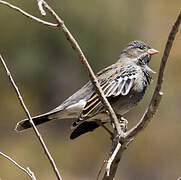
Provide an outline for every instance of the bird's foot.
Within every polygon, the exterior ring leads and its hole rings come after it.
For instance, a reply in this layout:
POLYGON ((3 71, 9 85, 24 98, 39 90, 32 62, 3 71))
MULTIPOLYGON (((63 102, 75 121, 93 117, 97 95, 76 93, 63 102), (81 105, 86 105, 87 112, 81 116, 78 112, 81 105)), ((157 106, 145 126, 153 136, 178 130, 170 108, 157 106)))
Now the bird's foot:
POLYGON ((120 126, 123 132, 126 132, 128 127, 128 120, 123 117, 122 116, 119 120, 120 124, 120 126))

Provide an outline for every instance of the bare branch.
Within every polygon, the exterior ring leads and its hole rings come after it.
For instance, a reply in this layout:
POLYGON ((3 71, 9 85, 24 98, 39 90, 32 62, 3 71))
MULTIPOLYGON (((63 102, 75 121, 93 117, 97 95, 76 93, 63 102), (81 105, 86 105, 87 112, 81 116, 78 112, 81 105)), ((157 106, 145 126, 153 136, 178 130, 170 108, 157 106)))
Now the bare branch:
MULTIPOLYGON (((164 93, 160 92, 162 85, 163 81, 163 77, 166 64, 175 38, 177 31, 178 33, 179 26, 181 22, 181 12, 180 12, 175 23, 174 24, 171 30, 167 41, 160 66, 157 83, 150 103, 143 116, 136 126, 134 127, 126 133, 124 141, 112 164, 110 170, 110 176, 107 176, 107 172, 105 172, 103 179, 104 180, 112 180, 114 177, 117 170, 118 165, 121 158, 122 154, 127 147, 132 141, 132 137, 133 138, 145 128, 151 120, 152 116, 153 117, 157 110, 163 94, 164 93)), ((114 149, 116 148, 115 146, 114 149)))
POLYGON ((36 17, 32 15, 17 7, 5 1, 0 0, 0 4, 3 4, 10 8, 11 8, 17 11, 27 17, 33 20, 43 24, 50 27, 57 28, 58 25, 53 23, 52 23, 42 20, 41 19, 36 17))
POLYGON ((95 75, 86 58, 77 42, 65 25, 63 21, 61 19, 49 5, 43 0, 37 0, 39 9, 42 15, 46 15, 46 14, 43 8, 47 9, 48 11, 52 16, 56 20, 57 24, 50 23, 42 20, 29 14, 17 7, 7 2, 0 0, 0 3, 5 5, 21 13, 27 17, 50 27, 58 27, 65 35, 67 39, 70 43, 73 49, 74 49, 78 56, 85 69, 88 73, 89 77, 97 92, 101 101, 110 114, 111 119, 114 123, 116 128, 117 134, 122 138, 124 138, 124 133, 121 129, 116 115, 113 109, 109 103, 102 90, 95 75))
POLYGON ((5 154, 1 152, 0 151, 0 155, 4 157, 10 161, 14 164, 16 165, 14 166, 16 166, 21 170, 27 174, 32 180, 36 180, 36 178, 34 174, 30 169, 31 168, 24 169, 26 168, 24 168, 14 160, 12 158, 5 154))
MULTIPOLYGON (((46 15, 44 8, 48 10, 48 11, 52 16, 56 20, 57 24, 53 26, 50 25, 41 21, 41 20, 34 17, 33 17, 22 10, 6 2, 0 0, 0 3, 4 4, 20 12, 24 15, 34 20, 49 26, 52 27, 58 27, 65 35, 67 39, 70 43, 73 49, 74 49, 78 56, 81 61, 81 62, 88 73, 91 81, 93 84, 98 94, 101 101, 110 114, 110 116, 116 128, 115 136, 118 135, 121 139, 124 138, 124 133, 121 128, 119 122, 115 113, 104 94, 104 93, 101 88, 95 75, 86 58, 77 42, 65 25, 64 23, 51 7, 43 0, 37 0, 39 9, 42 15, 46 15)), ((18 96, 21 103, 21 96, 18 96)), ((33 125, 32 125, 35 131, 36 133, 36 130, 33 125)), ((30 123, 32 120, 30 116, 30 118, 30 123)))
POLYGON ((98 94, 101 101, 110 114, 110 116, 115 125, 117 132, 117 133, 120 137, 124 137, 124 133, 120 127, 119 122, 116 115, 114 111, 104 94, 101 87, 98 82, 97 78, 94 73, 85 56, 77 42, 65 25, 63 21, 55 12, 44 0, 40 0, 42 4, 41 4, 44 8, 48 10, 48 11, 56 21, 58 25, 58 28, 63 32, 67 39, 70 43, 72 47, 75 51, 79 58, 83 66, 87 72, 91 81, 95 88, 98 94))
POLYGON ((147 109, 140 121, 136 126, 126 133, 126 138, 130 138, 137 135, 143 128, 145 128, 157 110, 163 94, 161 91, 161 89, 163 81, 163 77, 165 68, 170 52, 177 32, 178 32, 179 26, 181 22, 181 11, 176 21, 173 26, 168 37, 168 39, 165 48, 160 66, 157 83, 155 89, 154 93, 151 100, 150 104, 147 109))
MULTIPOLYGON (((151 102, 140 121, 138 124, 126 133, 123 132, 120 126, 120 124, 111 106, 105 96, 99 84, 97 79, 88 62, 80 47, 75 39, 67 28, 62 20, 48 4, 43 0, 37 0, 39 9, 42 15, 46 14, 44 9, 46 9, 56 21, 58 23, 53 26, 42 22, 38 20, 38 22, 42 23, 50 27, 58 27, 65 35, 67 39, 70 43, 72 47, 75 51, 84 67, 88 73, 89 77, 95 88, 98 94, 101 101, 109 112, 111 118, 114 123, 116 128, 116 132, 119 137, 118 140, 121 140, 122 144, 118 152, 117 153, 117 148, 118 144, 114 143, 113 147, 113 151, 112 151, 115 157, 113 161, 111 159, 111 166, 109 163, 110 169, 110 177, 109 175, 108 177, 106 172, 103 178, 104 180, 113 179, 115 175, 122 153, 128 145, 133 137, 135 137, 142 129, 146 127, 155 113, 158 108, 162 96, 162 92, 160 92, 162 83, 163 81, 163 75, 165 67, 171 48, 181 20, 181 15, 179 15, 177 20, 173 27, 169 36, 163 56, 161 65, 160 66, 159 74, 157 83, 151 102)), ((7 4, 0 0, 0 3, 4 4, 12 8, 11 5, 7 4)), ((26 16, 25 14, 20 11, 23 11, 13 7, 13 9, 17 10, 26 16)), ((28 17, 36 21, 37 21, 36 18, 32 18, 28 16, 26 17, 28 17)), ((37 128, 32 124, 33 128, 37 128)), ((32 120, 30 116, 30 118, 30 123, 32 120)), ((21 102, 21 100, 20 96, 19 98, 21 102)))
POLYGON ((16 84, 11 75, 10 71, 9 71, 7 66, 1 55, 0 54, 0 59, 5 70, 9 78, 9 80, 13 87, 19 99, 19 101, 29 120, 37 137, 38 138, 43 149, 50 163, 51 164, 56 175, 58 180, 62 180, 62 179, 59 172, 53 159, 50 153, 47 148, 45 143, 41 135, 36 127, 28 110, 25 104, 18 88, 16 84))
POLYGON ((32 177, 32 180, 36 180, 36 178, 34 174, 35 173, 31 171, 29 167, 27 167, 27 170, 32 177))
POLYGON ((118 152, 121 147, 121 145, 122 144, 118 143, 115 149, 114 150, 114 151, 109 159, 107 163, 106 170, 107 176, 111 175, 110 174, 110 168, 112 164, 112 163, 116 156, 118 152))
POLYGON ((39 9, 41 14, 43 15, 41 16, 45 16, 46 14, 46 13, 43 7, 43 1, 41 0, 37 0, 39 9))
MULTIPOLYGON (((114 159, 111 164, 109 174, 109 176, 107 176, 107 172, 106 169, 104 175, 102 179, 105 180, 113 180, 115 176, 117 169, 123 153, 124 151, 127 147, 128 142, 127 144, 126 142, 122 144, 121 145, 121 146, 114 159)), ((116 147, 114 144, 113 151, 110 153, 114 153, 114 152, 116 148, 116 147)))

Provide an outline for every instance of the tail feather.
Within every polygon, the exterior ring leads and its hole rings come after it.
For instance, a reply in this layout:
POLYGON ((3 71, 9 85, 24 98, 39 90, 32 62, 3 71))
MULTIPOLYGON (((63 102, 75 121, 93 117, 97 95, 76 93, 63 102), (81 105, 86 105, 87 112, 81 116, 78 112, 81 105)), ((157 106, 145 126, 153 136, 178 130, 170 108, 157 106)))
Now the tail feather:
POLYGON ((71 133, 70 138, 70 139, 74 139, 78 137, 83 134, 90 132, 94 130, 100 126, 96 121, 85 121, 83 122, 79 125, 77 126, 75 130, 71 133))
MULTIPOLYGON (((22 121, 18 122, 15 128, 16 131, 22 131, 26 129, 31 128, 31 123, 30 125, 29 119, 23 119, 25 120, 20 120, 22 121)), ((48 115, 44 114, 46 115, 42 115, 34 117, 32 119, 35 125, 38 125, 46 122, 52 120, 52 119, 47 117, 50 115, 48 115)))

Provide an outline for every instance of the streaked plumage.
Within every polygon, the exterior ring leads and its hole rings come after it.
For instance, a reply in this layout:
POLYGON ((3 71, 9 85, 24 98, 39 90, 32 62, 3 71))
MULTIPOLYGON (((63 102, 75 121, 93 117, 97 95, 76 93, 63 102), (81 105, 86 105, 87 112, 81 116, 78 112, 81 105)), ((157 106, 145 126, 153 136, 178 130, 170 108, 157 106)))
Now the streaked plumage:
MULTIPOLYGON (((150 60, 152 55, 159 52, 153 49, 152 49, 146 44, 140 41, 132 41, 122 52, 118 61, 114 64, 108 67, 97 73, 97 77, 101 87, 116 113, 117 114, 122 116, 135 106, 142 98, 148 85, 150 84, 151 80, 150 72, 154 72, 148 66, 150 60)), ((103 123, 111 121, 108 114, 95 91, 93 86, 91 82, 89 82, 78 91, 66 100, 59 106, 51 111, 45 114, 34 117, 33 120, 36 125, 55 119, 76 118, 76 120, 72 126, 75 129, 71 135, 71 140, 87 132, 92 131, 100 125, 95 121, 100 119, 103 123)), ((16 127, 16 131, 21 131, 30 127, 31 127, 30 122, 26 119, 19 122, 16 127)))

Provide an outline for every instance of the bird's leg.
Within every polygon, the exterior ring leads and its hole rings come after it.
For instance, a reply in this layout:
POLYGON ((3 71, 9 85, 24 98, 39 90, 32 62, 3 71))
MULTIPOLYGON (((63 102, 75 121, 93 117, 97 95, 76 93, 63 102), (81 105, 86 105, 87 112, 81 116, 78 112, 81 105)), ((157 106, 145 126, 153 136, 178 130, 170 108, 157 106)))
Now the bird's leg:
POLYGON ((111 138, 113 138, 113 134, 114 135, 110 129, 104 125, 104 122, 103 124, 101 120, 96 120, 97 123, 101 126, 110 134, 111 138))
MULTIPOLYGON (((122 116, 118 114, 117 113, 117 117, 119 121, 120 125, 121 128, 123 132, 126 132, 127 131, 127 127, 128 123, 127 119, 122 116)), ((112 125, 115 130, 114 122, 112 125)))
POLYGON ((122 132, 126 132, 128 127, 127 128, 128 124, 128 120, 125 118, 121 116, 121 118, 119 118, 121 129, 124 131, 122 132))

